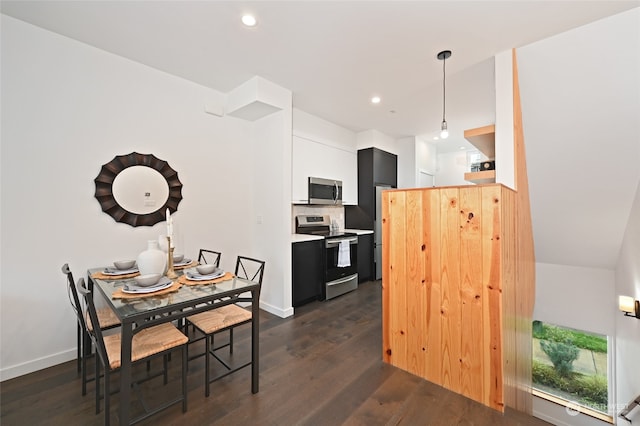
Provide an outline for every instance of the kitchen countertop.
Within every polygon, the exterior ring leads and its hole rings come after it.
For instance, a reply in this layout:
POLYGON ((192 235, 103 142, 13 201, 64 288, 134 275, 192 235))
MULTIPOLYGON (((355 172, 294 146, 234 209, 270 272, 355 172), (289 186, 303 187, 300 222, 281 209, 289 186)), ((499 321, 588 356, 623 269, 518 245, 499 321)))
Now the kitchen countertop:
POLYGON ((343 231, 348 232, 355 233, 358 235, 373 234, 374 232, 373 230, 369 230, 353 229, 346 229, 343 231))
POLYGON ((303 242, 317 240, 322 240, 325 238, 322 236, 307 234, 297 234, 293 233, 295 234, 291 234, 291 242, 294 243, 299 242, 303 242))
MULTIPOLYGON (((295 234, 291 234, 291 243, 310 241, 317 240, 321 240, 325 238, 322 236, 306 234, 297 234, 293 233, 295 234)), ((348 229, 344 229, 344 232, 349 232, 354 233, 358 235, 373 234, 373 230, 348 229)))

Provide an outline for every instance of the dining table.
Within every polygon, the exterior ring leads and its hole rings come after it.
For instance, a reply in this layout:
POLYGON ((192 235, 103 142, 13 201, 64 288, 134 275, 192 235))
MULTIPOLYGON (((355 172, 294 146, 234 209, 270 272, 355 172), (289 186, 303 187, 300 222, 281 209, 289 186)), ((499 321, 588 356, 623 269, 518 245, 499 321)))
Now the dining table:
POLYGON ((87 271, 89 290, 97 289, 106 303, 115 313, 121 322, 121 350, 119 424, 129 424, 130 414, 132 371, 131 353, 133 336, 146 328, 169 322, 178 321, 195 314, 239 302, 247 302, 251 304, 252 319, 251 344, 251 391, 255 394, 259 389, 259 309, 260 283, 237 277, 227 271, 223 279, 202 283, 186 281, 186 273, 189 269, 175 270, 177 278, 172 279, 171 287, 155 293, 141 294, 123 294, 124 287, 133 283, 135 274, 117 276, 105 275, 103 268, 91 268, 87 271))

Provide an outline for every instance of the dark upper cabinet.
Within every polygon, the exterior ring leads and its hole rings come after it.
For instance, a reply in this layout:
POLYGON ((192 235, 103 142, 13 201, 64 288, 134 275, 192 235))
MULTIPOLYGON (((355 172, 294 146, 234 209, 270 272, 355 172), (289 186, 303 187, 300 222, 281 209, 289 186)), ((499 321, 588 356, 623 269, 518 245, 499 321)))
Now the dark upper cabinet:
POLYGON ((370 148, 373 153, 373 186, 380 185, 388 185, 395 188, 397 187, 397 155, 374 148, 370 148))
POLYGON ((375 148, 366 148, 358 151, 358 206, 345 206, 345 225, 347 228, 364 229, 374 229, 375 211, 375 187, 378 185, 386 185, 395 188, 397 187, 397 155, 375 148))

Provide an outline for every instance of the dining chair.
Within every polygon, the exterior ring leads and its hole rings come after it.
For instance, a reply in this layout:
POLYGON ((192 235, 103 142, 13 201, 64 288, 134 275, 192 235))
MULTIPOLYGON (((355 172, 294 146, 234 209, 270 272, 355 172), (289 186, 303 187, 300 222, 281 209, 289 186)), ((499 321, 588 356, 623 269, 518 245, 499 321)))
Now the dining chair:
MULTIPOLYGON (((77 322, 77 370, 82 376, 82 396, 86 395, 87 383, 96 379, 93 377, 87 377, 86 364, 88 358, 92 356, 92 346, 88 335, 85 330, 93 330, 93 323, 89 317, 82 314, 83 310, 76 288, 74 277, 67 262, 61 268, 63 274, 67 275, 67 289, 68 295, 72 308, 76 314, 77 322)), ((114 312, 109 308, 102 308, 97 310, 98 323, 103 331, 115 328, 120 326, 120 322, 114 312)))
MULTIPOLYGON (((188 338, 171 323, 164 323, 159 325, 147 328, 135 333, 131 343, 131 362, 135 364, 144 361, 163 355, 163 372, 158 374, 150 375, 141 381, 163 375, 165 386, 168 381, 168 364, 167 355, 177 348, 182 347, 182 356, 181 396, 173 399, 150 411, 145 402, 141 400, 145 413, 131 421, 130 425, 139 422, 175 404, 182 402, 182 411, 187 412, 187 392, 186 375, 187 359, 185 350, 188 338)), ((103 335, 101 328, 95 328, 87 332, 96 348, 95 376, 96 380, 96 414, 100 413, 100 393, 101 365, 104 366, 103 392, 105 415, 105 425, 110 425, 110 399, 111 395, 110 384, 110 377, 111 373, 118 371, 121 365, 121 334, 103 335)), ((97 312, 93 301, 92 292, 86 288, 84 278, 80 278, 77 283, 77 292, 83 296, 87 314, 94 323, 98 321, 97 312)), ((139 390, 139 381, 133 385, 134 390, 139 390)), ((130 403, 130 401, 121 401, 121 403, 130 403)))
MULTIPOLYGON (((234 303, 187 317, 187 321, 205 336, 205 352, 194 357, 205 355, 205 396, 208 397, 210 393, 210 383, 250 365, 251 361, 235 366, 230 365, 218 356, 216 352, 225 347, 229 346, 229 354, 233 355, 233 329, 243 324, 250 323, 254 320, 250 311, 234 303), (223 365, 227 371, 210 380, 210 354, 223 365), (218 346, 214 346, 214 335, 229 329, 229 339, 227 343, 218 346)), ((264 271, 265 261, 237 255, 235 270, 235 276, 257 282, 261 287, 264 271)), ((195 342, 193 339, 190 343, 195 342)))
POLYGON ((201 264, 213 264, 217 267, 219 267, 221 256, 221 252, 205 249, 199 249, 198 262, 201 264))
MULTIPOLYGON (((206 249, 200 249, 198 256, 198 260, 197 258, 199 264, 212 264, 219 268, 222 253, 217 251, 206 249)), ((186 327, 184 323, 183 323, 181 319, 178 323, 180 329, 186 332, 186 327)), ((200 354, 195 357, 201 356, 204 354, 200 354)), ((201 338, 196 340, 201 340, 201 338)))

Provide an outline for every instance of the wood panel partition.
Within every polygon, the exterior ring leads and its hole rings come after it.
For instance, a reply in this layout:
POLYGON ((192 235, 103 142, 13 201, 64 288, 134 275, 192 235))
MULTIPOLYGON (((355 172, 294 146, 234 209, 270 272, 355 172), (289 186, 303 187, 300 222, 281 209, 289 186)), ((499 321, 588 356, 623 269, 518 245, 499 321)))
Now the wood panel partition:
POLYGON ((504 407, 504 347, 516 343, 511 331, 505 327, 505 318, 512 316, 506 312, 515 299, 515 193, 502 185, 490 185, 386 191, 383 196, 382 218, 383 222, 383 359, 391 364, 501 411, 504 407))
POLYGON ((514 142, 514 150, 516 197, 516 227, 517 231, 516 246, 516 280, 518 288, 518 295, 525 295, 515 300, 515 352, 511 357, 515 360, 515 364, 508 373, 511 390, 506 401, 507 406, 513 407, 521 411, 531 414, 532 410, 531 384, 532 321, 535 297, 535 254, 529 193, 523 123, 520 96, 516 50, 512 49, 513 82, 514 142))
POLYGON ((383 360, 502 412, 506 406, 532 414, 531 383, 532 342, 531 326, 535 292, 535 261, 515 51, 513 55, 514 83, 514 133, 515 191, 500 184, 384 191, 382 210, 383 252, 383 360))

